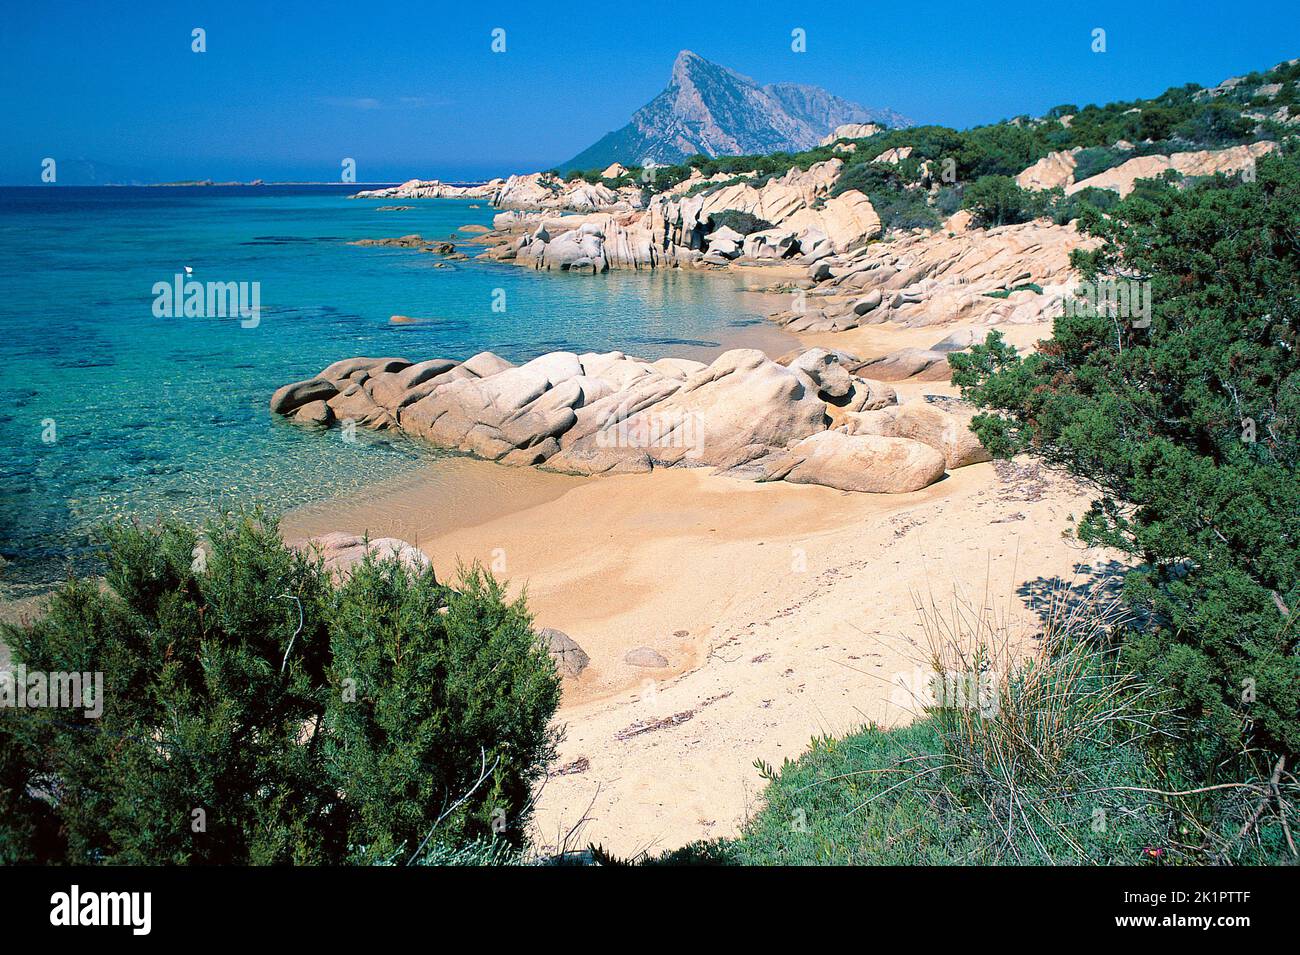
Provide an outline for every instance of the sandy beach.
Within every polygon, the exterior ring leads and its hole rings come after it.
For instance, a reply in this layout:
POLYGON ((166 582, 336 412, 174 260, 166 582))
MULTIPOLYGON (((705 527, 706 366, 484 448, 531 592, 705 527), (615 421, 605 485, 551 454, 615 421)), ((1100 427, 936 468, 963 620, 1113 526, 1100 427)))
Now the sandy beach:
MULTIPOLYGON (((538 627, 558 628, 576 640, 592 660, 580 677, 566 680, 559 719, 566 737, 538 804, 539 846, 600 844, 620 854, 675 847, 696 839, 736 833, 763 784, 753 766, 756 757, 775 764, 798 756, 813 735, 844 733, 867 722, 895 725, 911 719, 904 683, 925 663, 917 595, 931 595, 941 604, 956 592, 995 608, 1031 637, 1041 596, 1059 583, 1082 583, 1105 568, 1110 556, 1084 549, 1060 535, 1086 504, 1087 495, 1027 461, 971 465, 918 492, 889 495, 851 493, 818 486, 750 483, 691 468, 600 478, 580 478, 458 457, 354 497, 289 512, 281 526, 287 540, 334 530, 404 538, 419 545, 443 579, 453 579, 458 563, 479 560, 526 597, 538 627), (663 666, 637 666, 624 657, 640 647, 660 655, 663 666)), ((805 337, 803 344, 842 348, 864 357, 931 343, 952 329, 873 326, 846 333, 805 337)), ((956 392, 947 382, 897 382, 900 399, 956 392)), ((1029 348, 1045 329, 1025 326, 1006 330, 1013 343, 1029 348)))

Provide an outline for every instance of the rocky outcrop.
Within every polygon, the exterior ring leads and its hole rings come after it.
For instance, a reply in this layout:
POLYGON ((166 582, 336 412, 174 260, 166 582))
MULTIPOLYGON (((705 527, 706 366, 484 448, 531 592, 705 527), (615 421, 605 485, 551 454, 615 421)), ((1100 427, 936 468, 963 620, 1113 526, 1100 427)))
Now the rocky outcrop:
POLYGON ((1141 179, 1158 178, 1168 170, 1172 170, 1185 177, 1210 176, 1220 173, 1236 173, 1251 168, 1259 158, 1278 149, 1277 144, 1269 140, 1220 150, 1186 152, 1136 157, 1099 174, 1066 187, 1065 191, 1067 195, 1089 187, 1114 190, 1124 197, 1132 191, 1136 182, 1141 179))
POLYGON ((1073 182, 1073 176, 1077 163, 1076 155, 1081 150, 1077 147, 1073 149, 1050 153, 1024 170, 1015 177, 1017 185, 1024 189, 1043 190, 1066 187, 1073 182))
POLYGON ((829 146, 840 140, 854 140, 871 137, 885 128, 875 123, 851 123, 837 126, 832 133, 823 138, 818 145, 829 146))
POLYGON ((914 148, 910 146, 888 148, 873 160, 874 162, 898 165, 902 160, 909 158, 914 148))
POLYGON ((457 186, 445 184, 438 180, 428 180, 412 179, 397 186, 373 190, 361 190, 350 198, 357 199, 415 199, 464 198, 487 199, 494 195, 503 184, 503 180, 495 179, 483 184, 468 186, 457 186))
POLYGON ((370 539, 362 536, 338 532, 331 532, 316 537, 289 543, 293 548, 318 557, 323 561, 326 571, 338 578, 346 575, 370 553, 378 560, 396 559, 410 571, 421 572, 431 567, 430 559, 416 547, 400 539, 383 537, 370 539))
POLYGON ((494 179, 481 185, 465 186, 451 186, 436 180, 411 180, 398 186, 375 190, 362 190, 350 198, 357 199, 415 199, 466 198, 485 199, 499 209, 547 210, 585 212, 598 211, 628 211, 642 207, 640 188, 627 186, 614 189, 601 183, 593 184, 580 180, 568 182, 545 172, 494 179))
POLYGON ((1271 121, 1288 126, 1300 125, 1300 106, 1292 105, 1283 105, 1271 110, 1261 110, 1246 112, 1244 116, 1257 122, 1271 121))
MULTIPOLYGON (((1135 157, 1092 177, 1076 182, 1074 178, 1080 148, 1052 153, 1031 165, 1016 176, 1016 183, 1023 188, 1037 190, 1061 188, 1069 195, 1087 188, 1109 189, 1125 196, 1130 193, 1139 179, 1158 178, 1170 169, 1186 177, 1207 176, 1219 173, 1235 173, 1251 167, 1256 160, 1278 148, 1274 142, 1265 141, 1221 150, 1205 150, 1135 157)), ((1123 143, 1116 147, 1132 148, 1131 144, 1123 143)))
POLYGON ((757 173, 753 171, 733 174, 724 172, 705 177, 698 168, 692 168, 689 176, 660 193, 666 197, 674 197, 682 195, 699 187, 732 182, 736 180, 756 178, 757 173))
POLYGON ((639 473, 662 467, 707 467, 738 477, 776 479, 794 473, 793 480, 855 490, 911 489, 920 478, 937 479, 949 457, 957 467, 974 459, 943 422, 931 420, 923 409, 899 414, 888 443, 856 440, 866 427, 854 418, 891 408, 897 400, 891 387, 853 372, 863 363, 844 353, 811 348, 774 362, 756 350, 727 351, 709 365, 684 359, 639 360, 620 353, 548 353, 518 367, 486 351, 462 363, 441 358, 417 363, 391 358, 356 358, 334 363, 313 378, 277 390, 272 408, 293 420, 308 403, 299 399, 333 390, 324 416, 312 416, 314 425, 350 422, 374 429, 396 428, 433 444, 513 465, 537 465, 574 474, 639 473), (840 437, 804 444, 834 427, 840 437), (870 477, 848 477, 860 465, 869 465, 870 477), (930 466, 936 453, 941 463, 937 476, 930 466), (906 473, 891 477, 884 472, 896 466, 906 473))
MULTIPOLYGON (((972 228, 969 212, 958 212, 934 232, 905 235, 854 250, 804 257, 809 264, 808 280, 795 308, 770 317, 793 333, 841 331, 888 321, 909 326, 945 323, 984 326, 1039 323, 1057 318, 1078 277, 1068 262, 1073 249, 1094 247, 1096 240, 1082 238, 1073 224, 1057 225, 1047 220, 990 229, 972 228)), ((1067 195, 1092 186, 1128 193, 1137 179, 1158 176, 1167 168, 1189 177, 1244 170, 1277 146, 1263 142, 1221 150, 1139 157, 1078 183, 1071 183, 1077 151, 1053 153, 1022 172, 1017 180, 1024 188, 1063 188, 1067 195)), ((879 380, 936 379, 948 375, 942 352, 954 350, 951 346, 934 350, 907 349, 880 358, 858 372, 879 380)))
MULTIPOLYGON (((806 170, 793 167, 783 175, 767 181, 757 187, 748 182, 734 183, 678 200, 659 196, 652 198, 648 209, 652 231, 662 246, 677 246, 689 249, 700 249, 710 228, 710 217, 729 210, 748 213, 775 226, 784 225, 796 232, 821 224, 814 207, 829 196, 843 166, 842 160, 833 159, 814 164, 806 170), (798 222, 791 222, 797 215, 802 215, 798 222)), ((862 237, 860 245, 875 234, 862 237)))
POLYGON ((840 331, 888 321, 910 326, 955 322, 989 325, 1043 321, 1057 315, 1070 285, 1077 279, 1068 261, 1072 249, 1089 246, 1072 225, 1058 226, 1046 220, 985 230, 969 228, 969 214, 956 214, 937 231, 900 237, 893 241, 874 244, 853 254, 814 262, 809 269, 809 286, 800 300, 803 307, 776 314, 772 319, 792 332, 840 331))
POLYGON ((795 168, 758 186, 732 182, 692 196, 656 195, 644 212, 601 212, 584 215, 562 215, 517 209, 500 214, 493 220, 498 233, 484 256, 540 269, 599 273, 609 269, 646 269, 675 266, 722 265, 739 258, 755 262, 783 260, 800 256, 806 261, 860 249, 881 233, 881 221, 866 196, 854 190, 830 196, 843 163, 837 159, 815 164, 806 171, 795 168), (724 212, 747 213, 773 226, 744 236, 713 221, 724 212))
POLYGON ((638 187, 627 186, 614 189, 601 183, 593 184, 580 179, 568 182, 546 173, 511 176, 499 184, 490 197, 492 206, 504 210, 546 210, 588 212, 624 212, 641 208, 641 191, 638 187))
MULTIPOLYGON (((534 230, 485 253, 491 257, 539 269, 599 273, 611 268, 636 270, 655 268, 662 258, 655 246, 645 218, 636 214, 619 216, 601 213, 585 216, 568 216, 538 220, 534 230)), ((525 217, 520 223, 529 223, 525 217)))

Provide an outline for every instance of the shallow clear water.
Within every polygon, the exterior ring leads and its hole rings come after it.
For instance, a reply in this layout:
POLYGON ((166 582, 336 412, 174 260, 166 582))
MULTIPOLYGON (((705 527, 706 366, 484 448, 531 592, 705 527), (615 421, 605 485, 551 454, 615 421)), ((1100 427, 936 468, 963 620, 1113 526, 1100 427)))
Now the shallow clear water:
POLYGON ((379 203, 346 199, 347 187, 168 188, 65 188, 0 190, 0 436, 5 452, 0 470, 0 552, 7 560, 3 581, 35 583, 87 555, 91 529, 115 515, 202 517, 223 503, 267 505, 272 511, 326 497, 427 463, 435 453, 403 440, 366 437, 352 445, 275 420, 266 403, 275 386, 309 376, 337 358, 359 355, 463 358, 487 348, 517 362, 554 349, 618 349, 653 358, 693 343, 716 343, 720 328, 761 320, 756 307, 747 310, 728 281, 679 272, 573 277, 472 260, 434 268, 440 257, 406 249, 350 247, 348 241, 418 233, 429 239, 464 239, 457 226, 490 223, 493 211, 485 204, 449 200, 413 202, 411 211, 379 212, 379 203), (256 328, 244 328, 236 318, 155 318, 153 283, 169 281, 187 265, 197 280, 260 282, 261 316, 256 328), (413 324, 390 324, 394 313, 417 318, 413 324), (505 312, 492 310, 500 289, 505 293, 505 312))

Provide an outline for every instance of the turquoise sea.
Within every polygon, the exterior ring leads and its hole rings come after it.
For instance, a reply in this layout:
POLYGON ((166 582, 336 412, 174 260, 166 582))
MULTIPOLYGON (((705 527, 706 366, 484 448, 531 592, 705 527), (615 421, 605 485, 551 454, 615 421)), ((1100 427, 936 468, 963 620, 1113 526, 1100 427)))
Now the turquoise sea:
POLYGON ((677 272, 566 276, 471 260, 434 268, 440 257, 408 249, 351 247, 348 241, 419 233, 427 239, 463 241, 459 226, 490 223, 494 211, 484 203, 450 200, 381 203, 347 199, 351 186, 262 187, 65 187, 0 189, 0 479, 0 553, 7 562, 0 581, 11 594, 45 583, 73 567, 92 569, 93 528, 118 516, 201 518, 222 505, 262 504, 275 511, 325 498, 429 463, 436 453, 400 438, 368 436, 349 446, 274 419, 266 406, 273 388, 311 375, 335 359, 357 355, 463 358, 487 348, 518 362, 555 349, 617 349, 650 358, 716 345, 731 327, 762 323, 760 304, 737 295, 733 283, 719 277, 677 272), (153 288, 189 267, 193 281, 260 282, 261 321, 247 328, 236 318, 156 318, 153 288), (410 211, 378 212, 384 204, 414 206, 410 211), (419 319, 410 325, 389 323, 394 314, 419 319))

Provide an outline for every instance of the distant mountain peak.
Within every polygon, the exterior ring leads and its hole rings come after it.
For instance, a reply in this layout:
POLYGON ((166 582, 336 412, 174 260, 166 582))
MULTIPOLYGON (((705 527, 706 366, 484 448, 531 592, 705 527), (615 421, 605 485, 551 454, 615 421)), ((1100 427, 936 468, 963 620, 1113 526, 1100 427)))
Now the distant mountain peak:
POLYGON ((700 152, 708 156, 754 154, 813 148, 838 125, 872 122, 892 127, 912 125, 910 120, 890 109, 872 109, 840 98, 816 86, 792 83, 758 84, 752 79, 685 49, 675 57, 667 88, 633 115, 628 125, 609 134, 562 166, 566 169, 602 168, 614 162, 637 166, 645 163, 672 164, 700 152))
POLYGON ((690 50, 684 49, 677 54, 673 64, 671 78, 671 82, 678 82, 681 77, 689 68, 692 63, 697 62, 705 62, 702 57, 690 50))

